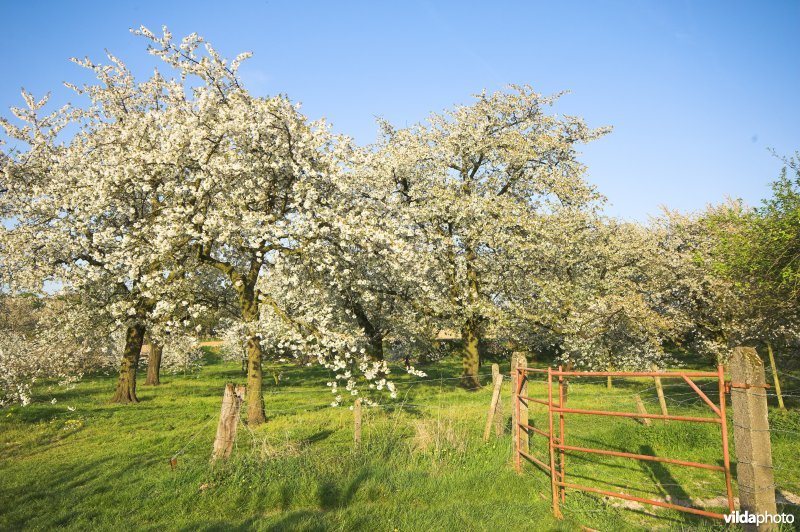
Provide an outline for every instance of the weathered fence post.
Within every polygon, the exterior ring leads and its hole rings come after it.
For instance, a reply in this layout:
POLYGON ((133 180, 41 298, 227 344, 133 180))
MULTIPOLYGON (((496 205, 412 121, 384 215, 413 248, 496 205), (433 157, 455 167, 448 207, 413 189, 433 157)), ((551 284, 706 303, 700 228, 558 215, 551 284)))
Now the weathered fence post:
POLYGON ((512 354, 511 371, 511 375, 512 389, 511 394, 513 408, 512 409, 512 446, 515 456, 515 462, 518 472, 520 468, 517 451, 521 449, 524 453, 529 451, 527 430, 521 430, 520 423, 527 425, 529 423, 528 406, 524 400, 520 400, 516 404, 515 399, 518 389, 520 395, 527 396, 528 392, 528 386, 527 379, 523 379, 521 390, 518 378, 520 375, 519 369, 523 369, 527 368, 527 358, 523 352, 515 352, 512 354))
POLYGON ((493 384, 493 391, 484 432, 483 437, 483 442, 488 442, 492 426, 495 425, 495 431, 498 436, 502 433, 502 427, 498 428, 497 423, 499 419, 502 424, 501 413, 497 411, 500 404, 500 399, 502 383, 502 376, 499 372, 498 364, 492 364, 493 384))
MULTIPOLYGON (((637 394, 634 396, 638 412, 641 414, 646 414, 648 413, 642 400, 639 394, 637 394)), ((643 417, 638 419, 646 426, 650 426, 651 422, 650 418, 643 417)))
POLYGON ((353 410, 354 414, 354 445, 355 449, 359 449, 361 445, 362 423, 362 398, 355 399, 353 410))
POLYGON ((212 462, 220 458, 228 458, 233 450, 240 413, 241 406, 244 400, 246 388, 244 385, 236 385, 232 383, 226 384, 221 408, 221 412, 212 453, 212 462))
POLYGON ((779 378, 773 350, 770 341, 767 344, 770 363, 775 389, 777 396, 780 409, 785 410, 783 398, 781 390, 779 378))
MULTIPOLYGON (((665 399, 663 387, 662 382, 660 377, 656 376, 655 375, 654 380, 655 386, 662 415, 666 416, 669 415, 665 399)), ((659 370, 656 364, 652 364, 651 369, 654 371, 659 371, 659 370)))
MULTIPOLYGON (((607 389, 611 390, 613 386, 612 382, 612 378, 609 374, 607 377, 607 389)), ((607 370, 609 373, 612 372, 612 367, 610 364, 607 366, 607 370)))
MULTIPOLYGON (((765 372, 763 363, 754 348, 746 347, 736 347, 730 360, 731 392, 733 412, 734 438, 741 509, 753 514, 777 514, 769 427, 765 372)), ((757 527, 753 525, 748 529, 761 531, 778 529, 771 523, 766 523, 757 527)))
POLYGON ((500 384, 498 388, 498 397, 494 417, 495 436, 499 437, 503 435, 505 427, 505 422, 503 412, 503 406, 501 388, 502 390, 503 377, 498 364, 493 364, 492 367, 493 380, 500 379, 500 384))

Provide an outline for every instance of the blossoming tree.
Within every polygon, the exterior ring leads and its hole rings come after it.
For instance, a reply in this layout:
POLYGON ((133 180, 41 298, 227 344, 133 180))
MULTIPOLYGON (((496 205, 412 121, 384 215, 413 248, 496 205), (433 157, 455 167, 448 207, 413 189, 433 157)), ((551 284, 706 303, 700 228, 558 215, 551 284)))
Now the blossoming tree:
POLYGON ((1 123, 8 136, 17 143, 7 152, 3 172, 2 212, 13 220, 1 235, 12 286, 41 290, 43 281, 55 280, 69 292, 81 294, 103 293, 104 299, 94 298, 92 302, 107 310, 127 333, 114 402, 136 402, 136 371, 146 328, 159 301, 176 292, 175 282, 185 278, 186 255, 179 255, 182 235, 170 237, 159 233, 163 226, 156 223, 170 197, 164 186, 175 170, 174 161, 179 160, 184 147, 175 102, 184 102, 183 86, 164 79, 157 71, 146 81, 138 84, 123 62, 108 53, 109 65, 96 64, 87 59, 74 61, 95 73, 98 82, 80 87, 68 85, 89 102, 83 107, 66 106, 48 115, 41 115, 47 99, 38 101, 23 91, 27 108, 13 110, 21 126, 4 119, 1 123), (59 136, 68 127, 77 130, 71 137, 59 136))
POLYGON ((478 387, 479 342, 488 328, 503 327, 503 292, 511 286, 506 277, 522 271, 531 271, 529 260, 537 261, 542 247, 549 244, 538 240, 543 219, 566 219, 567 214, 591 210, 600 197, 583 178, 584 168, 576 159, 576 146, 605 134, 606 129, 589 129, 579 117, 547 115, 546 111, 559 97, 544 97, 527 87, 512 87, 510 91, 479 95, 473 104, 458 107, 446 113, 431 115, 427 124, 398 130, 384 123, 384 137, 378 146, 376 171, 381 173, 387 186, 393 187, 418 242, 419 266, 427 274, 434 272, 433 280, 428 283, 443 288, 426 308, 443 322, 460 331, 463 344, 463 384, 468 387, 478 387))

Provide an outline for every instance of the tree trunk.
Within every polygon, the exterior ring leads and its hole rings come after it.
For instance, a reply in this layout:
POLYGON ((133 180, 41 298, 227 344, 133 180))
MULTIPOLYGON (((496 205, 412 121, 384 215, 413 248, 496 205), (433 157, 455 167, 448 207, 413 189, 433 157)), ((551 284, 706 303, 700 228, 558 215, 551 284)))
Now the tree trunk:
POLYGON ((368 341, 369 347, 369 355, 374 360, 384 360, 383 341, 383 332, 377 327, 375 327, 361 304, 357 301, 353 300, 350 305, 353 312, 359 325, 363 329, 368 341))
POLYGON ((145 332, 145 326, 142 324, 136 324, 131 326, 127 329, 125 346, 116 390, 112 400, 113 403, 126 404, 139 402, 136 393, 136 373, 145 332))
POLYGON ((160 385, 160 368, 162 359, 163 347, 160 343, 152 342, 150 347, 150 351, 148 359, 148 364, 147 375, 145 385, 151 385, 155 386, 160 385))
POLYGON ((381 331, 377 331, 369 338, 370 352, 373 359, 379 361, 384 360, 383 339, 383 335, 381 331))
MULTIPOLYGON (((463 354, 463 366, 462 385, 469 389, 481 388, 478 376, 480 365, 480 318, 472 313, 467 319, 462 330, 463 354)), ((474 311, 474 307, 480 300, 478 274, 475 266, 477 255, 472 245, 467 245, 466 250, 467 298, 470 311, 474 311)))
POLYGON ((266 421, 264 401, 262 391, 262 381, 263 377, 262 364, 262 351, 259 338, 256 334, 252 334, 248 339, 247 347, 248 361, 247 386, 247 406, 248 424, 252 426, 261 424, 266 421))
MULTIPOLYGON (((246 346, 247 366, 247 376, 246 395, 248 424, 254 426, 262 424, 266 421, 264 401, 262 390, 263 373, 262 364, 262 351, 258 332, 259 304, 254 285, 254 281, 241 285, 238 289, 240 307, 243 319, 247 326, 247 342, 246 346)), ((232 277, 235 286, 239 279, 232 277)))
POLYGON ((478 378, 479 358, 479 334, 477 326, 473 320, 469 320, 462 330, 462 340, 463 344, 462 359, 463 369, 462 380, 462 384, 465 388, 472 389, 480 388, 480 383, 478 378))

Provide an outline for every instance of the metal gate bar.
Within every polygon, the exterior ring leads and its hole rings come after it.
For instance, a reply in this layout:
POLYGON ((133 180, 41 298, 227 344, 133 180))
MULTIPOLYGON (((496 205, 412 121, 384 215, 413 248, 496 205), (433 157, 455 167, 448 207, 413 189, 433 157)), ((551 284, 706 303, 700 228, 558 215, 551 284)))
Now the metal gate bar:
POLYGON ((730 512, 734 511, 727 428, 724 374, 723 366, 719 365, 716 372, 685 371, 677 372, 661 372, 565 371, 559 366, 558 370, 529 368, 517 368, 517 389, 513 391, 517 416, 517 437, 515 441, 515 458, 517 466, 521 468, 520 457, 524 457, 550 473, 553 511, 556 517, 561 518, 560 503, 564 501, 566 488, 574 489, 653 505, 703 516, 722 519, 725 515, 700 509, 566 482, 566 451, 603 455, 666 463, 725 473, 728 508, 730 512), (634 418, 642 418, 703 423, 720 423, 723 457, 723 466, 670 458, 567 445, 565 440, 566 414, 595 415, 634 418), (714 413, 715 417, 680 416, 566 408, 564 389, 566 376, 583 377, 654 377, 683 379, 714 413), (521 400, 548 406, 548 432, 544 431, 533 426, 519 422, 521 400), (548 438, 549 450, 549 465, 521 449, 521 429, 528 433, 548 438), (529 373, 547 375, 548 396, 546 400, 521 395, 521 391, 529 373), (719 406, 715 405, 701 389, 693 382, 692 377, 716 378, 719 391, 719 406), (558 405, 553 400, 553 376, 558 377, 558 405), (554 414, 558 414, 558 436, 555 432, 554 414), (556 469, 556 452, 559 456, 556 469))

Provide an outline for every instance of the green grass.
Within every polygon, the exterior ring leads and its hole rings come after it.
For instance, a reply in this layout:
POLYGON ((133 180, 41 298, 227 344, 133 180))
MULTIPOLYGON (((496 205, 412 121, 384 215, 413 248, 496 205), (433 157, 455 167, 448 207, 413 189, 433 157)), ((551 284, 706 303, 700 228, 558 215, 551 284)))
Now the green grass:
MULTIPOLYGON (((579 530, 582 525, 602 530, 671 529, 723 529, 719 522, 649 506, 626 508, 619 501, 568 490, 563 521, 551 517, 549 477, 528 463, 520 476, 512 468, 510 435, 481 442, 491 390, 466 391, 458 387, 459 361, 449 360, 428 367, 429 379, 397 375, 399 399, 365 410, 362 449, 355 451, 352 444, 352 412, 346 408, 329 409, 328 372, 319 368, 270 364, 265 389, 268 423, 251 431, 242 425, 232 460, 211 467, 209 460, 224 382, 245 380, 237 363, 222 363, 212 355, 199 375, 163 375, 161 387, 139 387, 140 404, 127 406, 109 404, 114 376, 89 377, 72 389, 38 389, 41 402, 0 411, 0 530, 69 528, 114 531, 124 526, 143 530, 464 530, 579 530), (171 470, 168 459, 177 454, 177 469, 171 470), (271 374, 283 373, 278 385, 271 374)), ((631 419, 567 416, 567 439, 569 444, 672 457, 721 464, 719 425, 655 422, 648 428, 631 419)), ((726 493, 721 473, 607 457, 570 453, 566 456, 568 481, 649 497, 710 500, 726 493)), ((659 411, 650 382, 616 381, 613 391, 607 392, 602 379, 582 383, 575 380, 570 392, 570 407, 635 411, 632 394, 640 390, 650 412, 659 411)), ((788 413, 774 416, 773 425, 785 431, 772 434, 777 486, 800 494, 800 473, 795 456, 800 444, 800 416, 795 403, 788 413)), ((689 394, 687 385, 668 386, 671 412, 708 416, 708 408, 689 394)), ((531 408, 532 423, 546 429, 546 406, 531 408)), ((547 457, 543 437, 532 439, 532 454, 547 457)), ((530 393, 546 398, 545 385, 535 384, 530 393)), ((510 414, 508 383, 503 394, 505 414, 510 414)))

